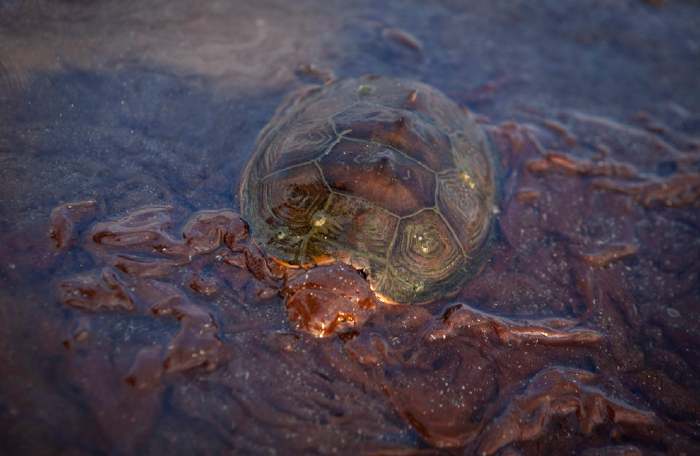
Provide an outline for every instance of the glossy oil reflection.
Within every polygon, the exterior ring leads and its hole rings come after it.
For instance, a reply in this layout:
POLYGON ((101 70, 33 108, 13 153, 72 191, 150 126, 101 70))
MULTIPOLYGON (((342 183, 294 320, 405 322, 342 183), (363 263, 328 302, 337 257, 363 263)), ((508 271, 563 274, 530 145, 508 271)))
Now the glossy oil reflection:
MULTIPOLYGON (((610 2, 547 0, 526 6, 476 0, 466 10, 460 2, 362 1, 165 2, 49 2, 39 1, 0 4, 0 366, 0 454, 211 454, 228 453, 265 454, 284 447, 289 453, 558 454, 700 454, 698 281, 700 108, 697 9, 691 2, 610 2), (369 270, 372 260, 343 259, 352 269, 318 256, 319 268, 293 271, 273 260, 246 235, 238 200, 232 199, 258 135, 284 96, 310 83, 321 84, 369 73, 422 81, 443 91, 460 108, 469 107, 498 157, 502 192, 496 211, 495 236, 482 270, 450 298, 415 307, 374 302, 361 270, 369 270), (336 277, 347 285, 337 294, 336 277)), ((393 111, 374 119, 384 126, 375 132, 353 115, 372 112, 358 102, 357 111, 336 112, 332 100, 326 106, 336 125, 301 124, 281 147, 301 145, 279 165, 288 170, 303 151, 330 146, 358 148, 347 129, 376 134, 387 147, 379 152, 377 183, 397 169, 398 181, 430 186, 408 156, 394 167, 390 163, 409 137, 415 152, 446 142, 445 136, 393 111)), ((463 195, 440 200, 442 214, 476 208, 480 199, 468 197, 481 178, 467 161, 443 173, 440 155, 424 164, 446 180, 437 182, 437 195, 463 195)), ((397 220, 387 212, 353 209, 366 230, 347 240, 360 251, 379 251, 397 220)), ((351 202, 338 199, 339 211, 315 210, 310 219, 319 236, 333 234, 351 202)), ((416 107, 425 101, 418 93, 381 92, 369 82, 356 87, 355 97, 382 97, 416 107)), ((445 251, 417 231, 406 242, 408 255, 445 251)), ((451 224, 459 241, 479 240, 478 218, 451 224)), ((335 160, 336 177, 350 187, 344 160, 335 160)), ((470 139, 452 128, 446 137, 453 145, 470 139)), ((270 236, 296 237, 293 227, 284 226, 270 236)), ((421 201, 422 192, 406 190, 406 200, 421 201)), ((447 111, 440 122, 461 118, 447 111)))

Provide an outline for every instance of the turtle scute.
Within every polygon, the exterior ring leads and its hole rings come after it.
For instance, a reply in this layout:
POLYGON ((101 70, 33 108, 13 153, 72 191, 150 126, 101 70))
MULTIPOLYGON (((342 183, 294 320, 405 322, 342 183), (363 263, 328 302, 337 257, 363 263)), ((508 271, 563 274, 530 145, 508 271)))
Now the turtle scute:
POLYGON ((477 270, 490 230, 495 194, 494 174, 490 151, 482 131, 471 116, 437 90, 419 82, 372 76, 341 80, 314 90, 304 89, 289 97, 261 133, 252 157, 245 171, 240 191, 242 213, 250 224, 253 237, 274 257, 287 264, 307 266, 333 259, 364 270, 375 293, 387 302, 418 303, 433 300, 456 290, 463 281, 477 270))

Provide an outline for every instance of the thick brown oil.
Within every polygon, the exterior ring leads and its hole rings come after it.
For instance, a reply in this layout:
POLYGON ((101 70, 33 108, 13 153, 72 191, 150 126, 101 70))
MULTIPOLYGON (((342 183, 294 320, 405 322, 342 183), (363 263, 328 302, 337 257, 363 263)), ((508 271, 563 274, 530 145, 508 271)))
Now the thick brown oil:
POLYGON ((0 453, 15 454, 521 454, 695 454, 700 452, 700 287, 700 31, 700 9, 692 2, 646 2, 546 1, 528 5, 510 2, 301 2, 1 2, 0 11, 0 453), (455 295, 423 306, 386 305, 375 299, 361 273, 336 263, 293 272, 272 261, 252 242, 234 196, 257 135, 285 96, 302 85, 369 73, 403 77, 430 83, 477 116, 499 158, 499 197, 496 232, 484 268, 455 295))

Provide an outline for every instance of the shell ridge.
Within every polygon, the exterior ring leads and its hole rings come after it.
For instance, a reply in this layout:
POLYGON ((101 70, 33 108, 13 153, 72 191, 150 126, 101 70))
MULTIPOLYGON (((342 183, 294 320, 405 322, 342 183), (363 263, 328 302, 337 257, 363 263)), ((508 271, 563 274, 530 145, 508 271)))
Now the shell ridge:
POLYGON ((381 141, 374 139, 366 139, 353 137, 348 135, 349 136, 344 136, 344 139, 350 141, 363 144, 376 144, 391 150, 399 154, 403 157, 415 163, 431 173, 435 175, 436 171, 432 169, 424 163, 417 159, 407 154, 401 150, 393 146, 381 141))
POLYGON ((266 180, 277 175, 299 168, 310 165, 315 163, 315 159, 311 159, 313 160, 309 160, 283 168, 277 169, 260 178, 261 182, 266 180))

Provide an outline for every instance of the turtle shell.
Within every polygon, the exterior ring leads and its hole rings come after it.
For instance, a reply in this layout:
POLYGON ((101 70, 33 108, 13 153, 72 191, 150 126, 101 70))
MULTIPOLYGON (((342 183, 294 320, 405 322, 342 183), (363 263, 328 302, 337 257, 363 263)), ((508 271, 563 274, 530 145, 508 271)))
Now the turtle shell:
POLYGON ((288 97, 259 136, 254 153, 244 173, 240 193, 241 209, 254 237, 274 257, 288 264, 303 266, 338 260, 365 271, 372 288, 380 298, 388 302, 415 303, 430 301, 455 290, 464 279, 474 272, 490 230, 495 190, 493 167, 485 137, 473 117, 432 87, 418 82, 381 77, 366 77, 344 80, 321 87, 304 88, 288 97))

